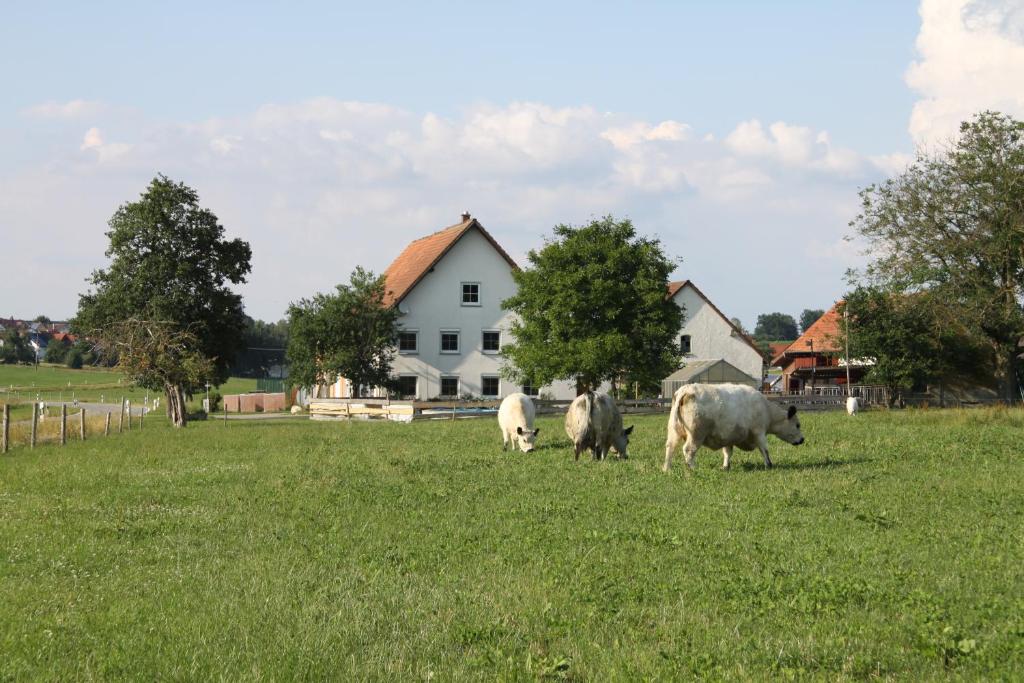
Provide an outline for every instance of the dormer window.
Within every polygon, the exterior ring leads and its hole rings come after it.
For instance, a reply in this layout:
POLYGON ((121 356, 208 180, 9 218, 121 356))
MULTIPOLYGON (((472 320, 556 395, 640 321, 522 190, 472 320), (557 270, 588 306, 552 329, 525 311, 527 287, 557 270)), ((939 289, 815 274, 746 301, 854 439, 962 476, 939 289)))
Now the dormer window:
POLYGON ((472 282, 465 282, 461 284, 462 292, 461 302, 463 306, 480 306, 480 283, 472 282))
POLYGON ((683 355, 687 355, 691 354, 691 335, 681 335, 680 340, 680 350, 683 355))

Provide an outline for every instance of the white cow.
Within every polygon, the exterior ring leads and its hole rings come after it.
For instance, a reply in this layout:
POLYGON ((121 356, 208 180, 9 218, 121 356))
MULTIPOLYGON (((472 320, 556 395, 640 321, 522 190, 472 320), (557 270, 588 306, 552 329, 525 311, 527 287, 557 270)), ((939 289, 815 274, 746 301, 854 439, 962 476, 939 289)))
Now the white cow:
POLYGON ((804 443, 795 406, 789 406, 788 410, 771 402, 750 386, 736 384, 690 384, 682 387, 675 393, 669 418, 664 471, 669 472, 673 453, 681 440, 685 438, 684 452, 686 463, 692 470, 695 466, 695 454, 702 445, 714 449, 723 449, 723 469, 729 469, 733 446, 748 450, 759 449, 768 468, 772 467, 767 445, 767 434, 773 434, 794 446, 804 443))
POLYGON ((859 412, 860 406, 859 398, 851 396, 847 398, 846 405, 846 409, 849 415, 855 415, 859 412))
POLYGON ((589 448, 595 459, 604 459, 610 450, 616 451, 623 460, 628 458, 627 448, 633 425, 623 430, 623 420, 614 400, 605 394, 586 392, 575 399, 570 406, 566 415, 565 427, 567 434, 574 445, 575 459, 578 460, 581 452, 589 448))
POLYGON ((501 429, 503 441, 503 450, 507 450, 509 443, 518 443, 519 447, 523 452, 528 453, 534 450, 536 437, 540 428, 534 429, 535 408, 531 399, 523 393, 513 393, 506 397, 502 402, 499 408, 498 415, 499 428, 501 429))

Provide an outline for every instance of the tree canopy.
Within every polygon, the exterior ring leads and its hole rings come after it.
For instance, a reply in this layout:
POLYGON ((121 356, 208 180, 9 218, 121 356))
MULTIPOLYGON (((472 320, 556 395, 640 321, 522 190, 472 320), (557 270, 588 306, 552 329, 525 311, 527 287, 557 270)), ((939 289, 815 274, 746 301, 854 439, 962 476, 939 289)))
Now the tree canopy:
POLYGON ((822 309, 804 309, 800 315, 800 332, 804 333, 826 312, 822 309))
MULTIPOLYGON (((79 297, 79 308, 72 327, 82 336, 109 338, 111 330, 122 330, 126 321, 151 321, 188 348, 182 357, 200 354, 209 360, 209 376, 200 379, 192 373, 173 373, 162 379, 151 373, 132 375, 132 379, 145 388, 168 391, 168 407, 173 406, 172 389, 191 394, 207 379, 218 385, 227 379, 229 366, 241 345, 245 318, 241 298, 229 285, 243 283, 252 266, 250 244, 240 239, 225 239, 224 229, 213 212, 200 206, 197 191, 160 175, 153 179, 139 200, 121 205, 109 221, 107 257, 112 260, 107 268, 94 271, 89 281, 94 288, 79 297), (170 380, 187 382, 175 388, 168 385, 170 380)), ((108 352, 119 347, 107 344, 108 352)))
POLYGON ((755 327, 754 334, 756 339, 764 341, 795 340, 798 336, 797 325, 795 320, 791 315, 779 312, 759 314, 755 327))
POLYGON ((289 337, 287 351, 290 378, 295 385, 304 386, 333 383, 338 377, 345 377, 357 391, 362 392, 372 387, 390 387, 392 383, 391 368, 398 340, 398 308, 384 305, 385 279, 357 266, 351 275, 349 284, 339 284, 334 294, 319 294, 290 305, 288 312, 289 337))
POLYGON ((668 277, 677 264, 665 255, 659 240, 637 237, 632 222, 607 216, 580 227, 557 225, 552 238, 539 250, 529 251, 530 268, 512 273, 519 290, 502 305, 516 315, 510 330, 515 341, 502 349, 505 359, 504 373, 511 379, 543 386, 557 380, 576 380, 581 388, 593 388, 605 381, 628 381, 648 385, 658 382, 680 366, 681 355, 676 338, 684 319, 683 310, 666 298, 668 277))
POLYGON ((914 163, 898 176, 861 191, 861 212, 851 223, 854 232, 868 241, 874 260, 863 274, 855 274, 861 281, 897 293, 931 292, 927 300, 955 312, 955 317, 989 343, 996 359, 995 374, 999 377, 1003 399, 1018 399, 1017 369, 1019 346, 1024 330, 1024 123, 997 112, 983 112, 961 125, 959 137, 938 152, 920 151, 914 163))

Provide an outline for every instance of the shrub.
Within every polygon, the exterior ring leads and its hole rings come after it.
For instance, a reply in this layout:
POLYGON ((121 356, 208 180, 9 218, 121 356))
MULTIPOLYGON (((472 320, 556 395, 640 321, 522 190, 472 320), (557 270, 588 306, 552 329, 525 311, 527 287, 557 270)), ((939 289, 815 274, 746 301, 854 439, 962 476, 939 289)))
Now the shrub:
POLYGON ((44 362, 59 364, 64 363, 68 350, 66 346, 62 343, 57 341, 51 341, 47 348, 43 358, 44 362))
POLYGON ((83 356, 80 350, 76 348, 73 348, 68 351, 65 357, 65 363, 69 368, 76 369, 81 369, 83 366, 83 356))

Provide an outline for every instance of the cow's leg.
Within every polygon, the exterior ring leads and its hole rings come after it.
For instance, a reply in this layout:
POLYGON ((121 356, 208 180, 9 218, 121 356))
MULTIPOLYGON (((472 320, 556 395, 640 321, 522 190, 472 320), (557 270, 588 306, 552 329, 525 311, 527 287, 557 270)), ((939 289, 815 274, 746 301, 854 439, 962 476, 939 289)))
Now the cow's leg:
POLYGON ((507 431, 503 429, 503 451, 507 451, 509 442, 509 436, 507 431))
POLYGON ((765 433, 757 436, 757 444, 760 451, 763 456, 766 468, 772 468, 773 465, 769 455, 767 440, 765 433))
POLYGON ((700 445, 692 434, 688 434, 686 442, 684 446, 684 455, 686 464, 691 471, 695 470, 696 464, 695 460, 696 454, 700 447, 700 445))
POLYGON ((578 442, 574 444, 574 448, 575 460, 578 461, 580 456, 580 454, 583 449, 582 445, 578 442))
POLYGON ((732 453, 733 447, 731 446, 727 446, 722 448, 723 458, 723 464, 722 466, 723 470, 728 470, 730 467, 730 461, 732 453))
POLYGON ((670 423, 668 430, 665 449, 665 460, 662 468, 665 473, 669 472, 671 466, 673 454, 677 447, 682 437, 680 433, 673 428, 673 424, 670 423))

